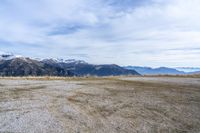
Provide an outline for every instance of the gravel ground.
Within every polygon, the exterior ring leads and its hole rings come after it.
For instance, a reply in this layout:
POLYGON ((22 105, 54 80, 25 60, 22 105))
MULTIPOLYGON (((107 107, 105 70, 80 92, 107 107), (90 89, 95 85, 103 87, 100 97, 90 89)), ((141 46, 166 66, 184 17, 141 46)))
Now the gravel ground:
POLYGON ((200 78, 162 77, 117 77, 113 78, 86 78, 79 79, 77 78, 57 80, 37 79, 27 80, 18 78, 16 79, 0 79, 0 132, 41 133, 83 133, 87 132, 96 133, 117 133, 130 133, 135 132, 150 133, 161 132, 165 133, 172 132, 183 132, 196 133, 200 132, 200 78))

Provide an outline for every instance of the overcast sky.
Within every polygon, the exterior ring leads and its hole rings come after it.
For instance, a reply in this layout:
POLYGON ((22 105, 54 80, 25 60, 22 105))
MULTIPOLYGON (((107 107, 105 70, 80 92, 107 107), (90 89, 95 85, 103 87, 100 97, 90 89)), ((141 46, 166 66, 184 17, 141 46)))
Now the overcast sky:
POLYGON ((120 65, 131 65, 150 66, 154 67, 161 66, 169 66, 173 67, 184 66, 200 66, 200 0, 0 0, 0 51, 9 52, 37 58, 63 58, 67 59, 71 58, 84 60, 90 63, 101 64, 105 64, 114 63, 120 65))

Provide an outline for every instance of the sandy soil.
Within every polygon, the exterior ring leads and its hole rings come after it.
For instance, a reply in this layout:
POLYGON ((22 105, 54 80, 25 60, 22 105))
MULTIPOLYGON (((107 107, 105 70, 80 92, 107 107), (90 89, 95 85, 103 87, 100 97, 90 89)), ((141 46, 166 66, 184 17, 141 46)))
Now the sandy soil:
POLYGON ((117 77, 115 78, 86 78, 80 79, 72 78, 56 80, 44 80, 6 79, 0 79, 0 132, 45 133, 83 133, 87 132, 96 133, 135 133, 133 132, 149 133, 164 132, 162 133, 181 132, 197 133, 200 132, 200 78, 162 77, 117 77))

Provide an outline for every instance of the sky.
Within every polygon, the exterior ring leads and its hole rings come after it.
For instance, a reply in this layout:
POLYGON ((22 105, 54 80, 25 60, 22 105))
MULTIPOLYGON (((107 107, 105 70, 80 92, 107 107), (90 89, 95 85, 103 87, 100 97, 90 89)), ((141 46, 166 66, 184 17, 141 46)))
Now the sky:
POLYGON ((9 52, 35 58, 56 58, 84 60, 90 63, 99 64, 117 64, 123 66, 131 65, 138 66, 146 66, 157 67, 161 66, 176 67, 200 67, 200 0, 0 0, 0 51, 9 52))

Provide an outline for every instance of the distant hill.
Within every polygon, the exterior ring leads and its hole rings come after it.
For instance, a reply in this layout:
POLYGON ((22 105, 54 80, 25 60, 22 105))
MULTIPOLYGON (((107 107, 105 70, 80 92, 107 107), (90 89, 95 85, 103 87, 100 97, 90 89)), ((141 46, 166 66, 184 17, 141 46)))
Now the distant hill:
POLYGON ((183 71, 187 73, 193 73, 200 72, 200 68, 198 67, 176 67, 178 68, 174 68, 180 71, 183 71))
POLYGON ((199 74, 200 74, 200 71, 194 71, 196 72, 191 72, 187 74, 196 74, 194 75, 199 74))
POLYGON ((185 72, 176 70, 177 69, 164 67, 156 68, 145 67, 133 66, 125 66, 127 67, 123 67, 129 70, 134 70, 143 75, 179 75, 186 74, 185 72))
POLYGON ((141 75, 134 70, 128 70, 124 68, 117 65, 112 64, 110 65, 97 65, 89 64, 83 61, 70 60, 56 59, 50 59, 38 60, 24 57, 20 56, 15 56, 12 54, 2 54, 4 55, 0 55, 0 76, 109 76, 130 75, 141 75))

